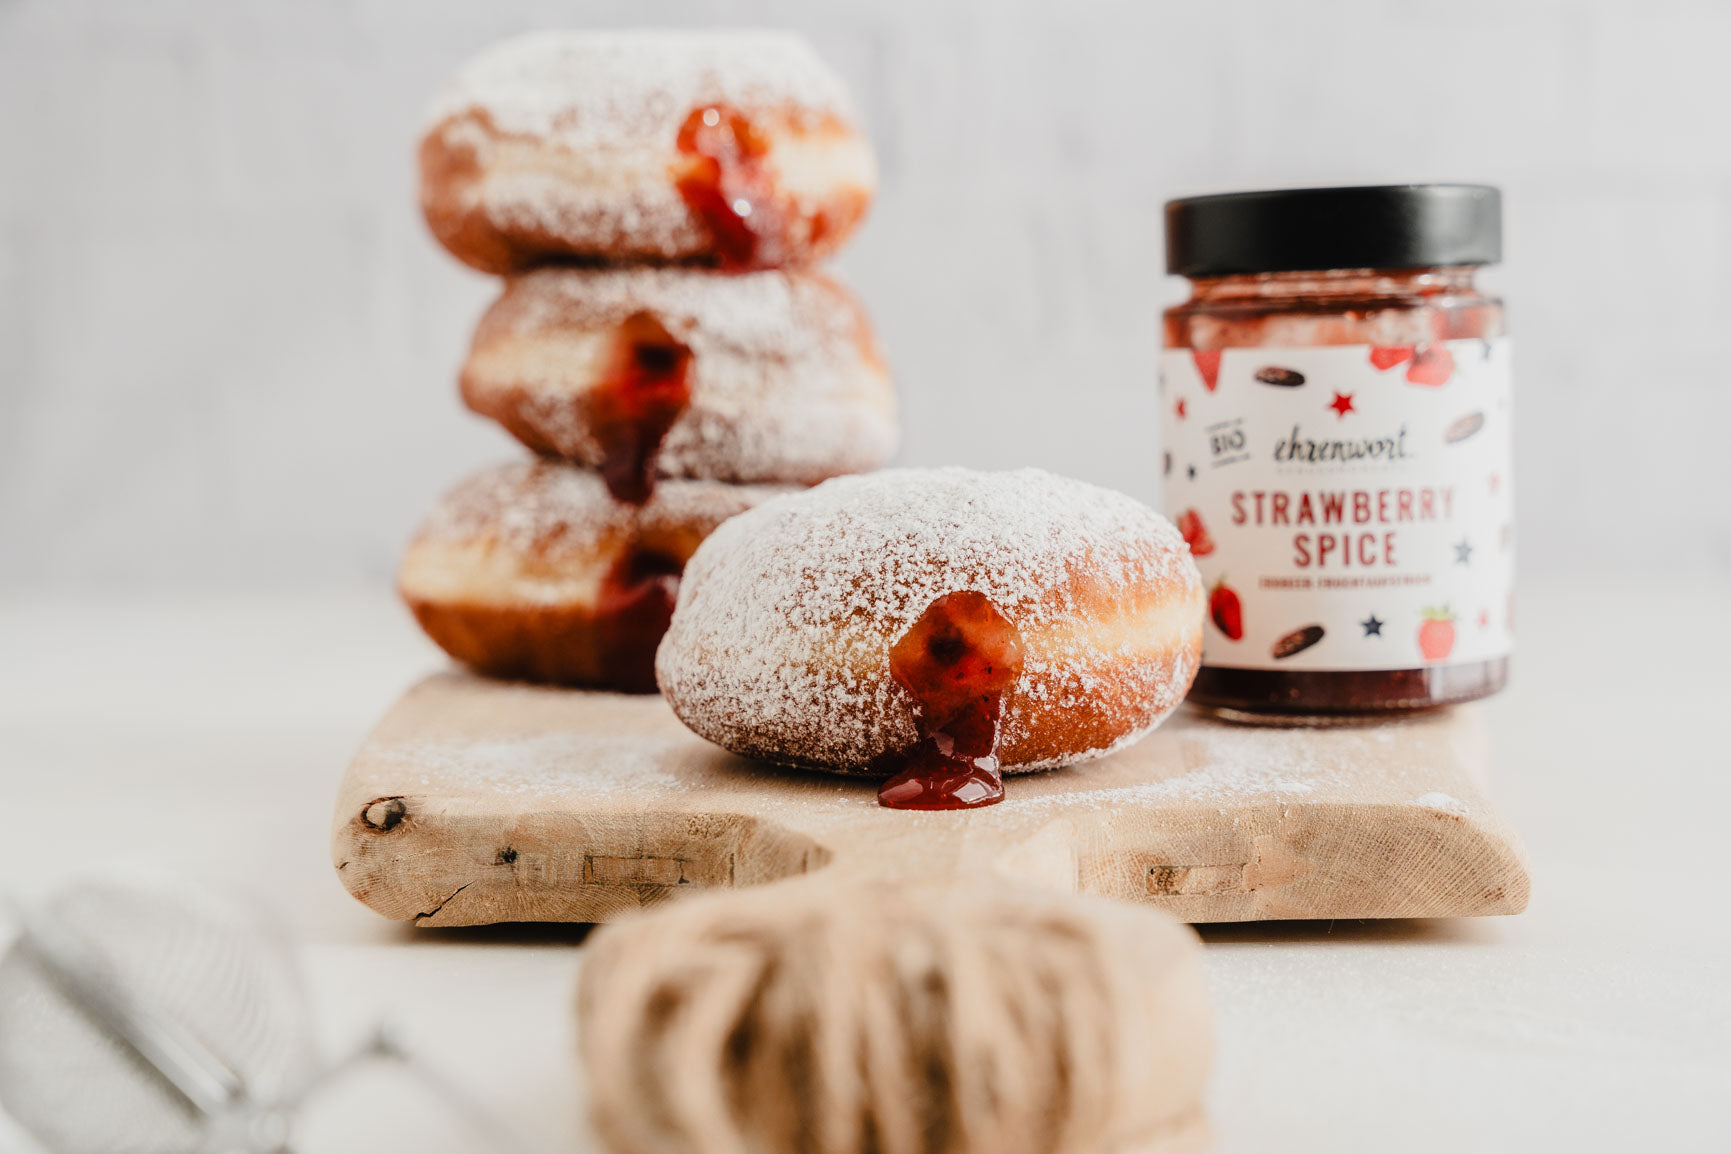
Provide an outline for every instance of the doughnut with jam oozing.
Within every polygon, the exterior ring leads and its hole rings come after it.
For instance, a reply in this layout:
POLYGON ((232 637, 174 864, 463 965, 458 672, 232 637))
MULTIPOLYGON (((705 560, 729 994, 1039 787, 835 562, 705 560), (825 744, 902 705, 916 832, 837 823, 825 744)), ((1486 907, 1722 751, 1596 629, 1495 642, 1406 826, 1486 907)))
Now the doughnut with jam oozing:
POLYGON ((1016 772, 1087 760, 1137 739, 1178 706, 1194 675, 1200 652, 1205 593, 1182 537, 1164 518, 1127 496, 1037 470, 991 473, 952 469, 897 469, 836 480, 759 506, 719 527, 688 562, 675 616, 657 657, 658 682, 676 713, 694 732, 736 753, 791 765, 875 775, 901 772, 920 756, 961 754, 977 768, 1016 772), (993 723, 989 746, 970 725, 993 723), (917 647, 923 645, 933 664, 922 673, 917 647))
POLYGON ((461 376, 462 395, 472 409, 499 422, 532 450, 601 469, 619 500, 646 499, 656 476, 694 477, 741 482, 814 483, 834 475, 877 468, 893 455, 897 441, 894 391, 863 312, 846 289, 819 273, 777 270, 738 274, 683 268, 564 269, 542 269, 508 278, 504 294, 483 317, 461 376))
POLYGON ((597 473, 554 462, 520 462, 484 470, 463 481, 441 500, 407 549, 398 574, 399 591, 428 635, 454 658, 479 672, 498 677, 643 692, 654 692, 653 655, 670 618, 683 565, 702 539, 725 519, 788 489, 697 481, 667 481, 641 507, 616 502, 597 473))
POLYGON ((457 258, 486 272, 509 272, 559 257, 606 262, 697 262, 737 269, 812 263, 837 249, 862 219, 876 186, 875 160, 855 121, 845 86, 802 38, 782 32, 641 31, 541 32, 501 43, 465 65, 435 104, 420 150, 422 208, 435 235, 457 258))

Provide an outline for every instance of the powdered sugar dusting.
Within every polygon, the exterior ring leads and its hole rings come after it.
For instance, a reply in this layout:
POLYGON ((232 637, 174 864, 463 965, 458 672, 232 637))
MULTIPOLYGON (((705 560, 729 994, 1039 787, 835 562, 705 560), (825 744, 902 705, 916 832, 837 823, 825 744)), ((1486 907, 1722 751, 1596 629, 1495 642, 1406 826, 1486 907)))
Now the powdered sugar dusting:
POLYGON ((432 123, 471 111, 483 111, 498 131, 546 139, 574 150, 629 147, 646 143, 662 146, 675 139, 681 123, 693 108, 726 103, 747 114, 794 111, 810 117, 852 121, 853 111, 844 85, 802 37, 781 31, 718 31, 624 30, 620 31, 542 31, 499 43, 465 65, 431 108, 432 123))
POLYGON ((433 231, 460 259, 489 272, 507 272, 562 254, 603 261, 715 261, 714 236, 686 204, 673 179, 681 127, 692 112, 719 103, 744 114, 769 145, 786 262, 808 264, 835 250, 857 226, 876 187, 876 166, 869 143, 855 126, 845 86, 802 39, 782 32, 625 31, 541 33, 503 43, 466 65, 432 107, 432 124, 421 145, 422 203, 433 231))
POLYGON ((635 312, 650 311, 680 340, 699 344, 698 351, 726 351, 762 360, 790 363, 850 361, 872 351, 861 311, 844 288, 821 273, 784 270, 726 273, 703 269, 640 266, 604 268, 550 267, 508 277, 505 293, 484 316, 477 333, 477 345, 501 334, 523 335, 616 325, 635 312))
MULTIPOLYGON (((1119 700, 1146 725, 1174 706, 1189 682, 1177 683, 1173 659, 1149 657, 1150 638, 1094 628, 1103 612, 1196 596, 1200 579, 1178 532, 1160 516, 1127 496, 1034 469, 996 474, 952 469, 902 469, 830 481, 806 493, 777 499, 725 524, 707 540, 688 564, 672 626, 658 655, 658 678, 676 713, 699 734, 737 751, 841 768, 860 768, 875 755, 913 743, 912 704, 888 672, 887 649, 937 597, 965 588, 981 592, 1022 631, 1028 653, 1021 682, 1005 699, 1003 746, 1020 741, 1034 712, 1080 708, 1099 698, 1119 700)), ((1122 740, 1122 730, 1102 741, 1102 749, 1122 740)))
POLYGON ((562 456, 597 466, 604 453, 579 399, 594 366, 555 356, 509 357, 510 349, 584 333, 609 332, 635 313, 648 311, 693 352, 690 403, 666 436, 657 462, 662 474, 727 480, 814 483, 830 476, 879 467, 892 456, 898 440, 894 395, 862 311, 846 289, 818 273, 772 271, 734 275, 695 269, 634 267, 602 269, 548 268, 514 277, 480 324, 463 384, 469 403, 492 416, 507 408, 562 456))
POLYGON ((1457 816, 1468 816, 1471 811, 1467 804, 1445 793, 1432 791, 1415 798, 1413 803, 1419 807, 1457 816))
POLYGON ((668 757, 690 744, 681 736, 657 737, 573 733, 542 734, 518 739, 422 741, 387 747, 378 758, 381 767, 404 771, 402 781, 439 792, 448 791, 454 781, 463 791, 498 796, 548 795, 574 789, 604 793, 689 788, 689 784, 664 768, 668 757))
POLYGON ((1078 790, 1073 780, 1054 778, 1034 782, 1034 790, 1049 785, 1051 792, 1023 791, 1011 796, 1019 804, 1059 804, 1092 808, 1135 807, 1182 801, 1224 807, 1269 800, 1297 800, 1318 791, 1335 789, 1344 783, 1337 755, 1327 754, 1315 741, 1299 741, 1284 731, 1252 727, 1238 727, 1212 723, 1185 727, 1177 741, 1179 771, 1167 777, 1127 785, 1078 790))
POLYGON ((729 485, 718 482, 671 480, 659 484, 649 502, 640 508, 614 501, 598 474, 572 466, 549 461, 520 461, 488 468, 467 477, 441 499, 420 530, 416 540, 458 542, 489 538, 514 551, 575 554, 594 550, 605 540, 646 532, 693 528, 703 532, 760 502, 791 491, 783 486, 729 485))

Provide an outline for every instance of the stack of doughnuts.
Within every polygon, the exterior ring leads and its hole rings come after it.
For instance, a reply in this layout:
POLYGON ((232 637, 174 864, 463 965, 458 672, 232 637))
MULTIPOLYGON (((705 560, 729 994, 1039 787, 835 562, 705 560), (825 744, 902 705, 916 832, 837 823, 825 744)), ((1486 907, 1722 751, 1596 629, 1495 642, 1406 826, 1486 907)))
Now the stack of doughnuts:
POLYGON ((465 66, 437 102, 420 150, 421 204, 434 236, 463 263, 503 278, 503 292, 481 319, 459 381, 466 405, 501 425, 536 456, 475 474, 445 496, 408 547, 398 589, 429 636, 456 659, 486 675, 628 691, 654 691, 654 651, 668 625, 683 564, 721 521, 781 492, 886 464, 898 444, 893 387, 863 311, 847 290, 815 267, 853 233, 875 192, 875 162, 839 79, 800 38, 781 33, 628 31, 536 34, 499 44, 465 66))

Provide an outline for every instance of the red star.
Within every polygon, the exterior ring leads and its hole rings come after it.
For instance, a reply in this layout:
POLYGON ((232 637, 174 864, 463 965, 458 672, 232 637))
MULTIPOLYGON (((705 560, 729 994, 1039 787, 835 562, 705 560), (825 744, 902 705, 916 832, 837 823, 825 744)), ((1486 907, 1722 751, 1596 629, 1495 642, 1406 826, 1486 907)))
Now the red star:
POLYGON ((1176 412, 1178 418, 1182 419, 1187 416, 1187 405, 1185 400, 1181 398, 1177 401, 1176 412))
POLYGON ((1491 623, 1490 616, 1488 610, 1482 610, 1479 615, 1478 622, 1480 628, 1489 628, 1491 623))
POLYGON ((1335 411, 1339 417, 1343 418, 1346 414, 1355 410, 1351 394, 1336 391, 1334 395, 1334 399, 1327 407, 1335 411))

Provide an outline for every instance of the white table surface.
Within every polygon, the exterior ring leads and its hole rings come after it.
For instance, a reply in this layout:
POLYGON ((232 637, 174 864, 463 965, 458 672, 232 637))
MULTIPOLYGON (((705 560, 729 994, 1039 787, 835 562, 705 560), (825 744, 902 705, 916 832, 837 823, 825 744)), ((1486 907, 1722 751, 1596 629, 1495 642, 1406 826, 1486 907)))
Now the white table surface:
MULTIPOLYGON (((1447 922, 1260 924, 1205 930, 1220 1035, 1210 1107, 1223 1152, 1541 1150, 1731 1151, 1731 905, 1719 880, 1730 791, 1731 589, 1525 588, 1515 686, 1488 706, 1496 747, 1493 793, 1527 839, 1535 881, 1531 910, 1516 918, 1447 922)), ((582 933, 574 928, 416 931, 381 920, 346 895, 327 860, 332 795, 346 759, 393 696, 440 659, 383 591, 372 595, 120 598, 97 595, 0 599, 0 888, 35 895, 90 867, 145 864, 247 889, 275 909, 298 946, 327 1045, 337 1049, 381 1017, 394 1020, 417 1051, 549 1149, 588 1150, 574 1060, 572 993, 582 933)), ((340 1091, 309 1121, 304 1150, 474 1150, 436 1105, 377 1077, 340 1091)), ((0 1149, 29 1146, 0 1119, 0 1149)))

